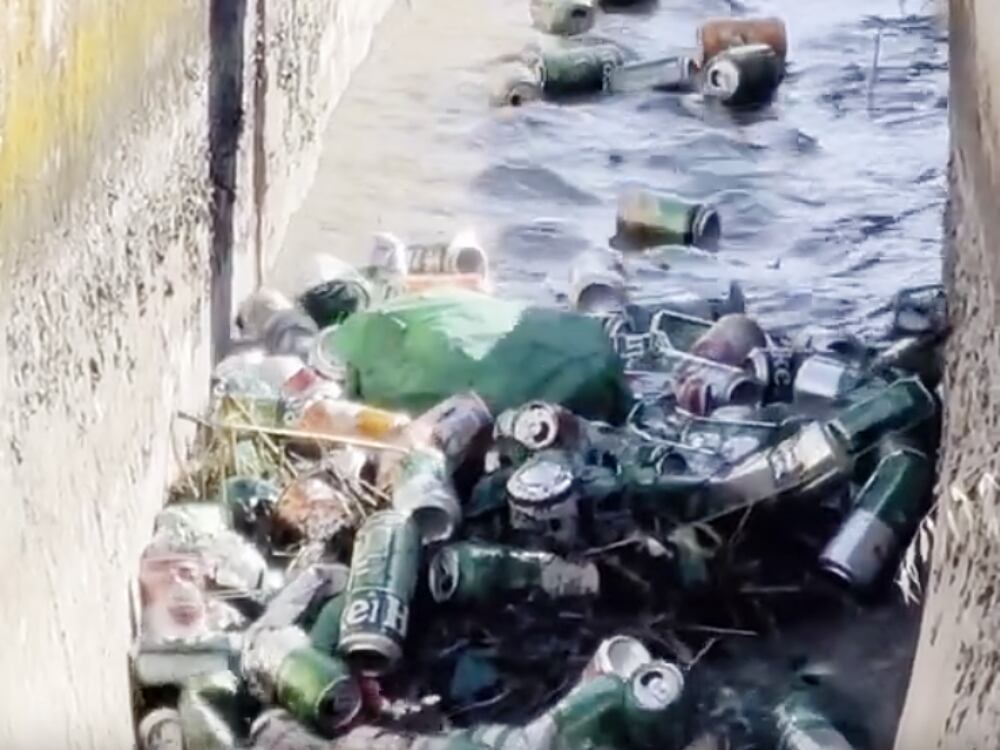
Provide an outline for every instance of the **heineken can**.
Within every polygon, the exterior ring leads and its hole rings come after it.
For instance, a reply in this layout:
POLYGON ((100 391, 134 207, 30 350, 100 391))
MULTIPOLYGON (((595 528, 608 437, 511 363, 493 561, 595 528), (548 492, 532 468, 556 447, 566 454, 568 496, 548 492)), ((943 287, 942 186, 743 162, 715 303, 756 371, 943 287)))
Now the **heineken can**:
POLYGON ((605 674, 578 684, 548 712, 534 722, 536 732, 545 735, 543 728, 546 724, 554 728, 557 741, 556 747, 574 748, 581 747, 621 747, 620 740, 623 734, 623 712, 626 688, 626 682, 616 675, 605 674))
POLYGON ((423 543, 441 542, 450 538, 462 520, 461 506, 453 484, 447 460, 441 451, 430 448, 417 448, 401 458, 392 492, 392 505, 394 509, 412 517, 423 543))
POLYGON ((894 446, 887 452, 859 493, 853 510, 832 540, 828 543, 819 558, 820 568, 857 590, 866 590, 877 584, 911 539, 928 509, 933 481, 933 465, 925 453, 908 446, 894 446))
POLYGON ((632 189, 621 194, 618 203, 616 223, 617 237, 642 246, 671 245, 691 245, 706 249, 717 249, 721 236, 721 220, 716 210, 709 205, 689 202, 673 196, 659 194, 643 189, 632 189))
POLYGON ((593 27, 596 15, 595 0, 530 0, 530 11, 533 24, 538 30, 554 35, 573 36, 585 33, 593 27))
POLYGON ((364 674, 378 676, 391 671, 403 656, 402 648, 407 632, 410 602, 415 591, 420 559, 420 533, 415 519, 397 511, 383 511, 370 516, 355 537, 351 568, 340 632, 339 652, 364 674))
POLYGON ((582 46, 565 49, 546 51, 542 53, 536 63, 536 73, 542 92, 549 97, 560 97, 600 93, 608 90, 612 71, 625 63, 624 53, 616 46, 606 44, 582 46))
POLYGON ((685 719, 682 701, 685 683, 683 672, 675 665, 658 659, 642 665, 632 674, 625 689, 624 704, 624 727, 633 747, 649 750, 675 750, 680 747, 684 737, 685 719))
POLYGON ((652 655, 641 641, 633 637, 625 635, 616 635, 602 641, 584 669, 582 676, 583 680, 594 679, 601 675, 615 675, 625 680, 630 680, 639 668, 653 661, 652 655))
POLYGON ((297 626, 258 631, 248 641, 243 653, 242 671, 249 687, 256 697, 266 702, 276 702, 289 710, 296 718, 315 727, 324 734, 331 734, 351 722, 361 710, 362 700, 360 688, 347 665, 342 659, 330 656, 312 648, 308 635, 297 626))
POLYGON ((311 733, 289 713, 282 708, 267 709, 257 717, 251 725, 249 735, 252 750, 330 750, 330 740, 311 733))
POLYGON ((818 708, 803 691, 797 691, 778 704, 773 713, 777 735, 776 750, 812 750, 819 748, 826 750, 855 750, 854 745, 848 741, 827 715, 818 708))
POLYGON ((179 711, 169 708, 157 708, 145 715, 138 724, 139 747, 143 750, 184 750, 184 738, 179 711))
POLYGON ((917 377, 908 377, 897 380, 890 385, 838 411, 827 424, 828 429, 851 453, 858 453, 875 445, 880 438, 891 433, 902 432, 930 418, 937 412, 938 406, 936 398, 917 377))
POLYGON ((786 26, 783 20, 777 17, 749 18, 712 18, 704 22, 697 31, 697 39, 701 51, 703 64, 724 51, 733 47, 762 44, 766 45, 772 49, 780 60, 784 61, 787 55, 788 42, 786 26))
POLYGON ((547 538, 560 545, 572 545, 578 537, 580 495, 572 467, 564 454, 556 451, 545 451, 534 456, 513 473, 507 483, 507 494, 511 529, 530 535, 547 538))
POLYGON ((600 582, 597 567, 592 563, 571 562, 548 552, 527 550, 497 545, 469 542, 461 542, 442 547, 431 561, 429 569, 429 587, 435 601, 465 604, 486 604, 504 596, 541 594, 553 599, 598 595, 600 582))
POLYGON ((717 99, 729 106, 746 106, 766 103, 772 98, 784 75, 784 67, 782 61, 771 47, 761 44, 730 48, 720 53, 707 63, 703 72, 702 91, 704 96, 717 99))

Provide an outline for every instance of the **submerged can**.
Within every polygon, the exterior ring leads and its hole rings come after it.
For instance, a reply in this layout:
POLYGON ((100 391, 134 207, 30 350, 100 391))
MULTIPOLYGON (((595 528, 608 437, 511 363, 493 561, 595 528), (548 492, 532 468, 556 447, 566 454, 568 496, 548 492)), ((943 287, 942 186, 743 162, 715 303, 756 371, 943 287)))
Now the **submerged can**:
POLYGON ((933 416, 938 408, 937 399, 916 376, 898 379, 887 387, 863 398, 857 402, 841 409, 827 424, 829 430, 854 454, 871 447, 883 436, 908 429, 933 416))
POLYGON ((623 724, 631 745, 646 750, 676 750, 681 747, 684 737, 685 718, 682 700, 685 684, 684 674, 676 665, 657 659, 640 666, 630 678, 625 691, 623 724))
POLYGON ((139 744, 141 750, 184 750, 184 736, 179 713, 176 709, 164 708, 158 708, 148 713, 143 717, 138 726, 139 744))
POLYGON ((783 63, 772 48, 766 45, 758 44, 731 48, 719 54, 707 63, 703 73, 702 92, 706 97, 715 98, 730 106, 744 106, 762 104, 770 101, 781 82, 784 74, 783 63))
POLYGON ((511 475, 507 483, 507 493, 511 527, 516 531, 550 539, 560 545, 571 545, 577 538, 579 527, 579 513, 580 495, 571 464, 560 451, 545 451, 531 458, 511 475))
POLYGON ((555 51, 547 51, 542 54, 536 64, 536 75, 543 93, 550 97, 557 97, 601 93, 609 89, 612 71, 625 63, 625 54, 618 48, 609 44, 583 46, 555 51))
POLYGON ((826 545, 819 558, 820 568, 857 590, 866 590, 878 583, 912 537, 928 509, 933 481, 933 465, 923 452, 908 446, 895 446, 883 457, 859 493, 853 510, 832 540, 826 545))
POLYGON ((432 448, 418 448, 401 458, 392 492, 392 507, 411 516, 424 543, 440 542, 451 538, 462 519, 461 506, 452 480, 447 460, 443 452, 432 448))
POLYGON ((601 675, 609 674, 616 675, 624 680, 630 680, 639 669, 653 660, 652 656, 643 643, 634 637, 623 635, 616 635, 602 641, 583 671, 582 679, 593 679, 601 675))
POLYGON ((620 197, 618 203, 616 226, 618 236, 641 246, 670 245, 692 245, 707 249, 717 249, 721 235, 721 221, 715 209, 709 205, 689 202, 673 196, 662 195, 643 189, 625 191, 620 197))
POLYGON ((827 750, 855 750, 854 746, 833 723, 830 718, 815 705, 803 691, 795 691, 775 707, 773 714, 777 736, 776 750, 813 750, 818 747, 827 750))
POLYGON ((505 546, 470 542, 460 542, 443 547, 432 560, 429 569, 429 587, 436 602, 475 603, 488 603, 505 595, 528 595, 539 593, 553 599, 566 597, 593 596, 599 593, 600 581, 597 567, 592 563, 571 562, 548 552, 519 549, 505 546))
POLYGON ((339 652, 364 674, 378 676, 391 671, 402 657, 409 619, 409 607, 416 587, 420 556, 420 532, 413 518, 396 511, 381 511, 371 516, 360 529, 355 539, 345 605, 341 625, 339 652))
POLYGON ((531 18, 534 26, 541 31, 556 35, 573 36, 585 33, 593 27, 596 16, 596 5, 595 0, 531 0, 530 7, 531 18))
POLYGON ((783 20, 777 17, 730 18, 712 18, 704 22, 697 31, 697 40, 702 53, 702 63, 707 62, 722 52, 733 47, 762 44, 766 45, 772 49, 780 60, 784 61, 787 56, 788 43, 786 26, 783 20))

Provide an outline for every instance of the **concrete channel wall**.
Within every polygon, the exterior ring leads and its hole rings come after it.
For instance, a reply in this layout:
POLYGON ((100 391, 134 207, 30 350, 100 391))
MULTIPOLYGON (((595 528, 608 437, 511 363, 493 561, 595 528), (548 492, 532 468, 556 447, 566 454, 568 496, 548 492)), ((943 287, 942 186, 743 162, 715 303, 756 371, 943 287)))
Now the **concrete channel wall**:
POLYGON ((392 0, 4 0, 0 5, 0 375, 0 746, 7 750, 42 748, 127 748, 133 746, 126 653, 131 637, 130 581, 177 455, 183 454, 189 430, 171 420, 177 408, 196 410, 205 399, 211 359, 220 353, 233 300, 250 288, 281 243, 288 219, 311 179, 325 122, 392 0))

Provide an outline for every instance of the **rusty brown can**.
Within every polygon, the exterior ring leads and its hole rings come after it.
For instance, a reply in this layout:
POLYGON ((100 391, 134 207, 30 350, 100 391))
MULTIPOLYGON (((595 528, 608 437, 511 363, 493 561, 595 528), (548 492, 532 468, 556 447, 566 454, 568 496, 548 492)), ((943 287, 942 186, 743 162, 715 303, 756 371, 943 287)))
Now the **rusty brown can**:
POLYGON ((785 22, 779 17, 760 17, 758 18, 713 18, 704 22, 697 32, 697 38, 702 54, 702 64, 729 48, 757 44, 765 44, 772 48, 782 62, 786 59, 788 44, 785 22))

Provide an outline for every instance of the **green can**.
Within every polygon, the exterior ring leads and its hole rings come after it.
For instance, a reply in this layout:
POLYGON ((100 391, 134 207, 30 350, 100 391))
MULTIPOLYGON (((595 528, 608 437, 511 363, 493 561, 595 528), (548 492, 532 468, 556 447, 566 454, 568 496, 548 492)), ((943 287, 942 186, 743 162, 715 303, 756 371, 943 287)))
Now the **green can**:
POLYGON ((394 509, 412 517, 418 529, 422 542, 429 543, 444 541, 450 538, 462 520, 461 506, 454 486, 446 457, 443 452, 436 449, 424 448, 412 452, 401 459, 398 474, 395 480, 392 493, 392 504, 394 509))
POLYGON ((624 697, 624 724, 626 733, 633 747, 648 750, 673 750, 681 747, 685 737, 684 707, 682 702, 685 684, 683 672, 675 665, 664 661, 656 660, 640 666, 629 680, 624 697))
POLYGON ((774 709, 773 714, 777 736, 776 750, 813 750, 818 747, 827 750, 855 750, 854 746, 804 691, 796 691, 787 697, 774 709))
POLYGON ((429 586, 435 601, 465 604, 486 604, 505 596, 541 594, 554 599, 565 597, 592 596, 599 593, 599 574, 595 564, 571 562, 549 552, 527 550, 498 545, 469 542, 459 542, 440 549, 431 562, 429 570, 429 586))
POLYGON ((235 746, 239 735, 240 715, 237 703, 239 684, 238 678, 231 671, 198 676, 186 682, 178 701, 178 711, 183 730, 185 748, 192 750, 229 750, 235 746))
POLYGON ((402 657, 408 624, 410 603, 416 588, 421 546, 420 531, 412 517, 396 511, 384 511, 371 515, 356 535, 341 627, 339 652, 365 675, 382 675, 392 670, 402 657))
POLYGON ((907 446, 892 447, 881 460, 859 493, 853 511, 820 555, 819 562, 821 568, 856 590, 865 591, 878 583, 911 539, 929 508, 933 483, 933 464, 923 452, 907 446))
POLYGON ((309 631, 310 641, 313 647, 323 653, 332 654, 336 652, 340 639, 341 621, 346 600, 346 595, 342 594, 333 597, 321 608, 309 631))
POLYGON ((916 376, 897 380, 887 387, 858 401, 837 412, 828 423, 828 428, 844 445, 852 453, 858 453, 875 445, 882 436, 908 429, 933 416, 938 408, 937 399, 916 376))
POLYGON ((624 192, 619 198, 616 223, 617 238, 641 247, 648 247, 660 245, 690 245, 705 249, 717 249, 721 235, 721 221, 716 210, 709 205, 687 201, 675 196, 660 194, 644 189, 634 189, 624 192))
POLYGON ((546 714, 534 723, 550 722, 554 728, 557 741, 556 747, 571 749, 586 748, 618 747, 623 733, 623 712, 626 688, 626 682, 614 674, 606 674, 581 682, 546 714))
POLYGON ((322 734, 331 735, 354 719, 360 711, 362 703, 360 689, 348 666, 342 659, 330 656, 310 647, 303 647, 289 653, 282 662, 277 673, 277 701, 298 719, 316 727, 322 734))
POLYGON ((560 97, 600 93, 607 91, 610 85, 611 71, 625 63, 625 57, 623 51, 612 45, 587 45, 554 51, 546 51, 541 54, 540 59, 536 64, 537 76, 544 94, 549 97, 560 97))

